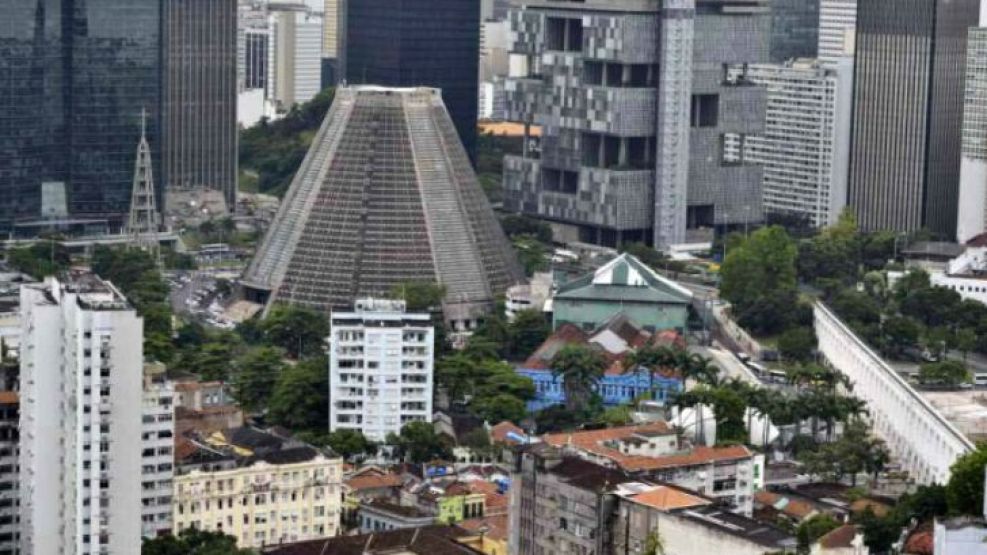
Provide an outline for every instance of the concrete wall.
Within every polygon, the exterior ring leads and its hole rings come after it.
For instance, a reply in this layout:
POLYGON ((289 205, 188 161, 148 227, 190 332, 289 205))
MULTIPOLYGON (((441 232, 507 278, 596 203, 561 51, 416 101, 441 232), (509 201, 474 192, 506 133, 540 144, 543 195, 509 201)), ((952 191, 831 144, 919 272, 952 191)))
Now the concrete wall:
POLYGON ((817 303, 815 307, 815 329, 819 342, 819 351, 833 367, 845 374, 853 383, 855 395, 867 402, 875 432, 887 442, 895 462, 900 463, 919 484, 944 483, 949 479, 949 468, 956 459, 974 448, 972 442, 949 422, 823 304, 817 303))
POLYGON ((610 318, 621 311, 641 326, 655 330, 661 330, 672 329, 683 330, 687 322, 688 313, 686 305, 667 305, 659 306, 649 303, 643 303, 635 304, 627 303, 620 305, 613 303, 580 301, 576 302, 556 298, 554 302, 553 328, 557 329, 562 323, 568 322, 584 328, 596 328, 610 318))

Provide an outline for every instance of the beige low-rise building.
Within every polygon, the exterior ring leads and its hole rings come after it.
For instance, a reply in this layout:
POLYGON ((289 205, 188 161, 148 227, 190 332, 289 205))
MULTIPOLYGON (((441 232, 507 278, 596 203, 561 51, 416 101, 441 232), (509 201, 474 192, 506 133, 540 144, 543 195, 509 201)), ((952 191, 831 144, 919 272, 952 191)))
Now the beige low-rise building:
POLYGON ((197 469, 174 478, 173 520, 175 533, 193 527, 203 530, 219 531, 236 537, 240 548, 260 548, 267 545, 316 539, 338 535, 340 529, 342 460, 307 446, 280 449, 244 459, 235 467, 211 472, 197 469))

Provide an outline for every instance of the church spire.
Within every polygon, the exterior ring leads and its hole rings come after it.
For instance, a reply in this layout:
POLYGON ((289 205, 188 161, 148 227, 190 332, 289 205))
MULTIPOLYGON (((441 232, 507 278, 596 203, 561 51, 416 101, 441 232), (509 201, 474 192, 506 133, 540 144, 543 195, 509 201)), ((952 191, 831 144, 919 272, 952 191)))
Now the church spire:
POLYGON ((159 229, 159 217, 156 209, 155 192, 151 154, 146 135, 146 127, 147 111, 142 109, 141 120, 141 136, 137 150, 130 211, 128 222, 125 231, 129 238, 130 245, 156 254, 158 247, 157 233, 159 229))

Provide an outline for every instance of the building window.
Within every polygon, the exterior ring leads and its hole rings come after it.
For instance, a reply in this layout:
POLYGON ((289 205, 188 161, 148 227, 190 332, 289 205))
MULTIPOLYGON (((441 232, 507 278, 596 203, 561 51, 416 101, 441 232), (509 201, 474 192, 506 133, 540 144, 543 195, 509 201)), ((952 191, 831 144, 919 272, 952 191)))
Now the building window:
POLYGON ((719 97, 715 94, 701 94, 692 96, 691 109, 691 123, 692 127, 716 127, 718 122, 719 97))

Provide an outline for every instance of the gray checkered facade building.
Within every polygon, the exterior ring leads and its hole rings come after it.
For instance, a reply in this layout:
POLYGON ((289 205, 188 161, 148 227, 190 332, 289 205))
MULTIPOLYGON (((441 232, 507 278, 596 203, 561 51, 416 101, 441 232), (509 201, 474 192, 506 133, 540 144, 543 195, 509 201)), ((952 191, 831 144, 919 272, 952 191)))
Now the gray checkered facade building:
POLYGON ((542 0, 517 0, 510 15, 512 39, 511 75, 506 84, 508 118, 541 129, 538 140, 526 138, 524 154, 505 158, 505 206, 510 210, 549 220, 566 239, 609 245, 640 240, 664 247, 685 242, 688 224, 697 227, 743 222, 745 215, 717 209, 721 203, 753 205, 746 217, 750 222, 760 218, 760 168, 723 160, 724 134, 744 135, 759 131, 765 110, 764 90, 747 84, 726 81, 725 65, 767 60, 770 25, 768 6, 761 1, 658 0, 589 0, 573 3, 542 0))

